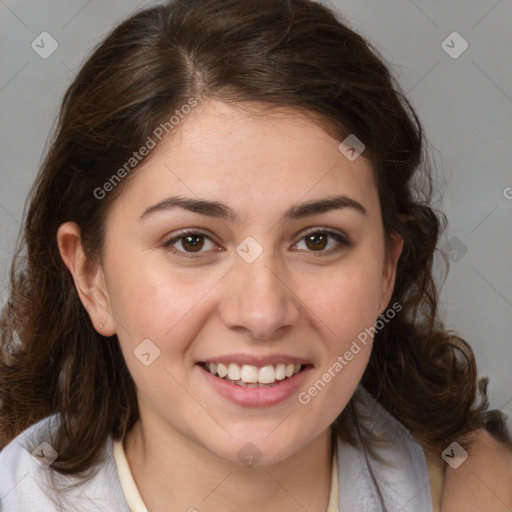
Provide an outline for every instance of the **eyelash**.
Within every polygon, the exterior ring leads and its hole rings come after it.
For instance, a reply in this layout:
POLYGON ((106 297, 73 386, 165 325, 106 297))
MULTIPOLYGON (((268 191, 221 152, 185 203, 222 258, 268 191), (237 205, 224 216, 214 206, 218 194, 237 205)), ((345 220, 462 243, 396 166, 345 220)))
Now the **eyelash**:
MULTIPOLYGON (((298 243, 308 236, 315 234, 324 234, 336 240, 342 246, 334 249, 315 251, 306 251, 311 253, 316 257, 321 257, 330 255, 339 252, 345 248, 350 247, 352 243, 347 236, 329 229, 320 229, 316 228, 303 234, 297 243, 298 243)), ((215 243, 213 239, 204 232, 197 230, 184 230, 174 237, 163 243, 163 247, 173 253, 186 258, 195 258, 200 257, 203 251, 196 253, 189 253, 173 248, 173 244, 185 238, 189 235, 200 235, 215 243)))

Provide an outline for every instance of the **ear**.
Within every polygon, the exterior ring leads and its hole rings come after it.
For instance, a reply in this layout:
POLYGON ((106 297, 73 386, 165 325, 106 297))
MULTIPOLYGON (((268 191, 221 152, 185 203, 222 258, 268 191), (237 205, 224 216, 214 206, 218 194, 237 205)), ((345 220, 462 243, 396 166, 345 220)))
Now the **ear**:
POLYGON ((378 308, 378 315, 382 315, 388 306, 392 296, 394 288, 398 261, 403 249, 404 240, 399 234, 393 234, 391 238, 391 245, 386 256, 382 277, 378 308))
POLYGON ((115 324, 112 314, 109 297, 102 266, 98 262, 94 262, 87 258, 83 249, 81 241, 81 231, 79 225, 73 222, 65 222, 59 228, 57 234, 57 240, 60 253, 65 264, 71 273, 80 299, 86 310, 96 330, 103 336, 111 336, 116 333, 115 324))

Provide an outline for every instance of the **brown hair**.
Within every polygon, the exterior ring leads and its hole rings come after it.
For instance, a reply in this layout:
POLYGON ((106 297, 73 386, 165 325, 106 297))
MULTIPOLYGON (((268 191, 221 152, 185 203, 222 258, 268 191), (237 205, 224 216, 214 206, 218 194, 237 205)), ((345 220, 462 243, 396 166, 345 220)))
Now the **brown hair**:
MULTIPOLYGON (((138 419, 135 385, 124 362, 117 338, 104 338, 95 330, 77 294, 71 274, 62 262, 55 237, 59 226, 69 220, 80 225, 83 245, 89 258, 101 261, 105 217, 134 170, 100 201, 94 193, 143 146, 155 128, 192 97, 199 102, 215 99, 236 104, 266 105, 269 109, 287 107, 309 114, 340 141, 352 133, 366 144, 365 156, 371 160, 377 178, 386 238, 397 232, 405 239, 392 300, 403 308, 375 337, 374 348, 361 384, 424 444, 438 449, 482 426, 504 441, 507 437, 504 421, 497 413, 485 414, 486 402, 477 404, 476 367, 473 352, 463 339, 445 330, 437 315, 438 294, 432 273, 433 257, 446 218, 430 206, 432 187, 421 126, 416 115, 375 50, 364 39, 340 21, 327 8, 308 0, 178 0, 136 13, 116 28, 92 53, 65 94, 51 146, 29 196, 29 208, 11 269, 11 294, 1 316, 0 400, 0 430, 6 442, 37 421, 58 412, 62 423, 55 442, 59 458, 50 466, 60 473, 74 474, 90 469, 109 434, 120 440, 138 419)), ((348 426, 353 403, 334 422, 336 433, 353 443, 348 426)))

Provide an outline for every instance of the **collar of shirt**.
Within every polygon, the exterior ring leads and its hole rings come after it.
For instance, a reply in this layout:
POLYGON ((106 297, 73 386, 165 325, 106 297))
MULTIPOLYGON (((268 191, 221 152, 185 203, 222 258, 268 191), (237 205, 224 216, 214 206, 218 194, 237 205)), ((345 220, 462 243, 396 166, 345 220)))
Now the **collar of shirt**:
MULTIPOLYGON (((148 512, 147 508, 143 501, 132 474, 124 450, 122 441, 114 441, 113 446, 113 451, 120 482, 125 499, 129 507, 131 512, 148 512)), ((331 481, 331 488, 328 506, 326 512, 338 512, 339 501, 338 492, 338 479, 337 456, 337 445, 333 450, 331 481)))

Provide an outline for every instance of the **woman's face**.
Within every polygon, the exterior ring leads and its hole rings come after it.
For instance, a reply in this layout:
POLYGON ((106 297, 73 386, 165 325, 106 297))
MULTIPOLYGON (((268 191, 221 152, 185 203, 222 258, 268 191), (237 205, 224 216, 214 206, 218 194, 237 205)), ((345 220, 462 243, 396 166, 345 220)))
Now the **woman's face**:
POLYGON ((109 316, 101 309, 91 314, 105 325, 101 333, 118 336, 126 362, 137 387, 142 424, 155 425, 186 438, 220 458, 238 463, 241 459, 240 449, 249 442, 262 463, 274 463, 294 453, 324 432, 345 407, 360 380, 369 359, 372 340, 367 331, 388 306, 394 282, 394 271, 402 244, 397 243, 389 265, 385 261, 385 246, 378 194, 369 162, 362 155, 351 162, 338 148, 339 143, 312 122, 284 110, 281 116, 253 116, 220 102, 201 103, 156 149, 152 159, 139 167, 108 215, 100 287, 107 298, 109 316), (241 386, 214 375, 204 367, 208 361, 221 375, 224 363, 232 381, 244 378, 250 386, 241 386), (302 370, 293 377, 283 378, 291 364, 303 364, 302 370), (183 206, 173 206, 179 196, 183 206), (253 381, 268 382, 261 388, 253 381))

